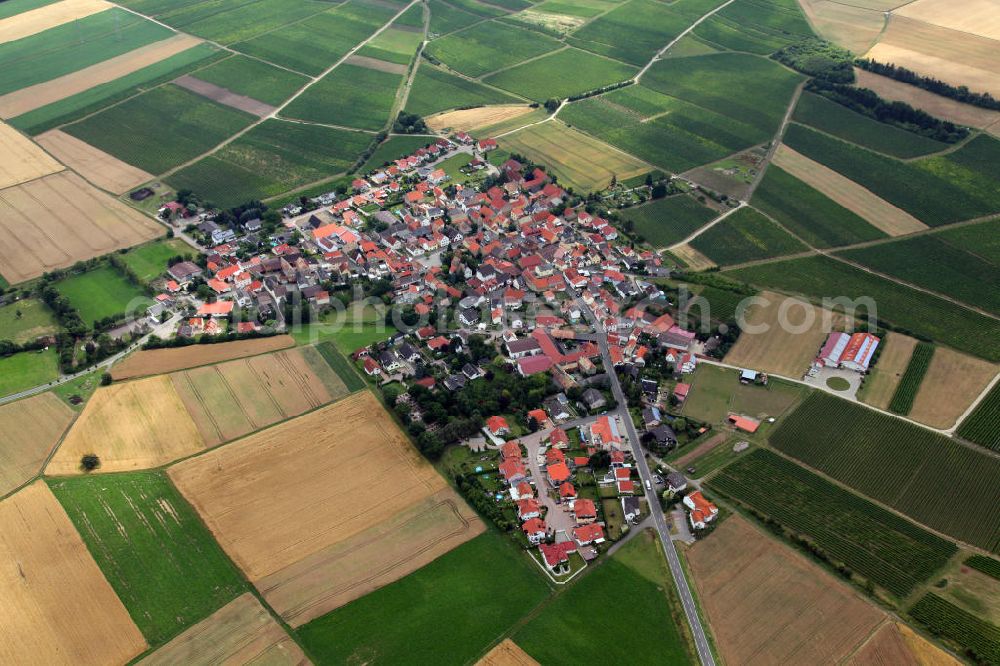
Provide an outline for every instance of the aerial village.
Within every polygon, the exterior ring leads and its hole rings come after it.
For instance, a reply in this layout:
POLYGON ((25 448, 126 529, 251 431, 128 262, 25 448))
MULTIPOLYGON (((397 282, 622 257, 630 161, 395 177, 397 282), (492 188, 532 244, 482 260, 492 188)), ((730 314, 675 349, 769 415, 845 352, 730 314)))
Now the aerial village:
MULTIPOLYGON (((433 459, 450 445, 462 445, 447 469, 470 502, 528 548, 555 581, 572 576, 649 516, 650 497, 663 504, 681 538, 691 541, 711 528, 719 510, 688 478, 664 465, 660 457, 684 443, 708 436, 712 425, 677 416, 691 388, 687 379, 703 361, 719 357, 725 335, 691 325, 679 326, 676 305, 652 276, 668 274, 658 254, 619 241, 616 228, 579 197, 567 192, 541 168, 508 155, 496 160, 497 141, 456 133, 353 181, 346 195, 329 194, 283 209, 280 223, 268 229, 256 215, 227 226, 176 203, 161 208, 161 216, 203 249, 198 261, 172 261, 148 318, 155 323, 177 319, 177 337, 269 334, 301 323, 361 297, 376 305, 391 304, 398 315, 378 342, 352 350, 351 361, 376 385, 424 453, 433 459), (460 151, 471 156, 455 179, 440 164, 460 151), (640 449, 656 473, 643 481, 634 456, 640 449)), ((864 373, 880 341, 873 335, 834 332, 805 373, 864 373)), ((728 427, 752 435, 761 422, 747 414, 728 414, 728 427)), ((748 368, 739 375, 743 384, 767 385, 767 375, 748 368)))

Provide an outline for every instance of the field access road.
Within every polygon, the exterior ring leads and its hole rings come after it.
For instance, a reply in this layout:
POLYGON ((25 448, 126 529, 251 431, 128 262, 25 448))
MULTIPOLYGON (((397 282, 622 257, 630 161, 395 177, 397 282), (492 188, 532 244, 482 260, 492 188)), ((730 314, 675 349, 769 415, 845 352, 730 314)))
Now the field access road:
POLYGON ((62 375, 58 378, 48 383, 30 388, 20 392, 0 397, 0 405, 11 402, 43 392, 103 368, 108 368, 126 355, 139 349, 152 335, 156 334, 163 338, 168 337, 174 326, 182 318, 176 313, 173 317, 155 327, 149 332, 122 351, 94 365, 69 375, 62 375))
POLYGON ((609 414, 617 414, 625 427, 639 472, 640 482, 649 505, 653 526, 657 532, 664 551, 694 639, 700 662, 704 666, 715 666, 714 658, 694 600, 673 542, 668 525, 655 490, 655 485, 629 411, 627 399, 622 389, 611 359, 607 337, 593 312, 574 290, 569 289, 580 308, 594 328, 605 368, 609 378, 613 396, 618 404, 617 409, 609 414))

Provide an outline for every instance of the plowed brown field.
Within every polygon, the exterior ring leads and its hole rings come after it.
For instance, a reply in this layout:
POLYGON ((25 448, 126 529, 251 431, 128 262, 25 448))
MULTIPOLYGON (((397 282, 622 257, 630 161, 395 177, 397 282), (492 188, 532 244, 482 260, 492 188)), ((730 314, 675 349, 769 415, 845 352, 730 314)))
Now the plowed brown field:
POLYGON ((165 373, 251 356, 296 346, 294 339, 287 335, 269 337, 222 343, 139 351, 112 367, 111 374, 115 381, 165 373))
POLYGON ((529 655, 515 643, 510 639, 505 639, 477 662, 476 666, 537 666, 538 662, 529 655))

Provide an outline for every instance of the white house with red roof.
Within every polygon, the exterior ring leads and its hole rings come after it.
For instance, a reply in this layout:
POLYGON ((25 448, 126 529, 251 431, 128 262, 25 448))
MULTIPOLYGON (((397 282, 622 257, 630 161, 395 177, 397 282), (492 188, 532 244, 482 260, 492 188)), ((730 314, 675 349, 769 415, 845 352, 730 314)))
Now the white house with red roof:
POLYGON ((704 529, 708 523, 714 520, 718 513, 718 507, 704 497, 700 490, 687 494, 683 500, 684 505, 689 509, 689 520, 693 529, 704 529))

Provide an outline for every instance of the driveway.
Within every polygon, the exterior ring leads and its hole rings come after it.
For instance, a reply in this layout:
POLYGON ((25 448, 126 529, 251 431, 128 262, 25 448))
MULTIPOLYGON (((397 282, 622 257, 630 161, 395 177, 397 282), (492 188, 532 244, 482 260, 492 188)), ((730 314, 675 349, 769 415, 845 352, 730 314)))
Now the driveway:
POLYGON ((548 509, 544 520, 555 533, 562 531, 570 538, 572 534, 571 529, 577 526, 567 503, 559 504, 547 494, 551 487, 544 472, 544 465, 539 462, 539 452, 542 447, 542 439, 553 430, 547 429, 519 438, 519 440, 527 449, 527 457, 526 462, 534 480, 540 503, 548 509))

